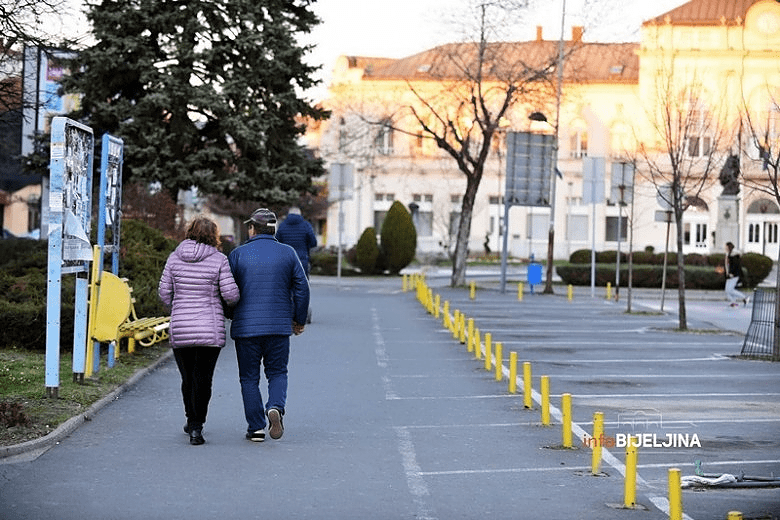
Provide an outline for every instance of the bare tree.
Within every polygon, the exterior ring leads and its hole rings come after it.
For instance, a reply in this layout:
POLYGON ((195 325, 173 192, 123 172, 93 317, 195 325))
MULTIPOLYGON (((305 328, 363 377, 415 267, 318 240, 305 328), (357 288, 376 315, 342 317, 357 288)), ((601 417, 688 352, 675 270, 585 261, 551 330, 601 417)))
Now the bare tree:
POLYGON ((534 107, 547 106, 551 96, 558 57, 556 42, 531 42, 527 45, 493 41, 499 31, 502 14, 511 13, 525 6, 525 2, 507 2, 495 1, 476 3, 473 11, 478 33, 476 41, 445 45, 438 48, 422 71, 427 79, 434 81, 438 88, 432 90, 429 82, 423 83, 407 80, 408 89, 413 93, 414 102, 399 110, 398 121, 410 117, 425 138, 432 139, 441 150, 456 162, 459 170, 466 177, 466 187, 462 198, 459 224, 456 238, 451 280, 451 286, 464 285, 468 247, 474 204, 494 136, 500 127, 499 123, 513 117, 511 109, 522 102, 534 107))
MULTIPOLYGON (((748 158, 752 157, 754 162, 758 164, 763 175, 751 176, 744 176, 742 181, 745 186, 757 191, 770 195, 780 206, 780 190, 778 186, 778 176, 780 172, 780 99, 769 95, 769 100, 764 110, 752 111, 745 102, 742 127, 748 141, 748 158)), ((772 346, 772 359, 780 362, 780 334, 776 331, 780 330, 780 301, 775 306, 773 345, 772 346)), ((776 277, 776 294, 780 294, 780 277, 776 277)), ((780 253, 776 262, 780 262, 780 253)))
POLYGON ((65 11, 65 0, 4 0, 0 5, 0 113, 20 110, 22 106, 21 91, 21 67, 23 50, 25 46, 47 47, 53 45, 52 36, 47 34, 48 24, 65 11))
POLYGON ((698 200, 703 190, 712 184, 714 170, 719 166, 722 153, 721 147, 725 137, 721 114, 704 99, 702 86, 696 78, 674 70, 673 66, 668 70, 660 72, 656 78, 656 96, 648 117, 651 129, 649 142, 638 141, 637 153, 638 173, 654 185, 659 201, 664 201, 672 213, 676 231, 679 320, 679 330, 687 330, 687 319, 685 303, 685 281, 683 243, 683 214, 690 205, 698 200))

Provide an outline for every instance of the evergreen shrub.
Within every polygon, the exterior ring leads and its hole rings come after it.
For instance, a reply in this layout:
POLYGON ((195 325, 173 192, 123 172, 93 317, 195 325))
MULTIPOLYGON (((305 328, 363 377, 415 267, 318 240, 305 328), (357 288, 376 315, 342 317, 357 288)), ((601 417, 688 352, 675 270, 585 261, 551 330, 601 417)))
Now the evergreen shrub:
POLYGON ((374 227, 368 227, 362 234, 356 246, 355 264, 360 269, 363 274, 373 274, 376 270, 377 262, 380 252, 376 237, 376 232, 374 227))
POLYGON ((417 241, 417 234, 411 216, 402 203, 396 200, 391 206, 385 218, 381 229, 380 244, 382 267, 386 268, 392 274, 396 274, 402 269, 411 263, 415 256, 417 241))

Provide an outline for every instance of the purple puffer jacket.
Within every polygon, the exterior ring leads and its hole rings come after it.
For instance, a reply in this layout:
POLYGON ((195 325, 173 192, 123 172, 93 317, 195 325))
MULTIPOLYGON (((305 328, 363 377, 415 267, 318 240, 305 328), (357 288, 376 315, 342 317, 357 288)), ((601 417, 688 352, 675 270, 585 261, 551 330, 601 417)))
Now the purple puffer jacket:
POLYGON ((158 294, 163 304, 171 310, 170 341, 172 347, 199 346, 209 346, 224 347, 226 338, 224 315, 220 295, 228 305, 235 305, 239 299, 239 290, 234 280, 226 257, 213 246, 203 244, 187 238, 172 252, 167 261, 159 283, 158 294))

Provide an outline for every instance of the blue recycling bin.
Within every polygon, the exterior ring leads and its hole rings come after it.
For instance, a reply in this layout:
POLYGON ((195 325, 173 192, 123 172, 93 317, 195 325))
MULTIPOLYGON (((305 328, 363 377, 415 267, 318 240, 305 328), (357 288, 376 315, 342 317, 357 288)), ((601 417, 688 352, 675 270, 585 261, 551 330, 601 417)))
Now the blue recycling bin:
POLYGON ((527 272, 527 283, 533 287, 533 285, 540 284, 542 280, 542 264, 533 262, 528 265, 527 272))

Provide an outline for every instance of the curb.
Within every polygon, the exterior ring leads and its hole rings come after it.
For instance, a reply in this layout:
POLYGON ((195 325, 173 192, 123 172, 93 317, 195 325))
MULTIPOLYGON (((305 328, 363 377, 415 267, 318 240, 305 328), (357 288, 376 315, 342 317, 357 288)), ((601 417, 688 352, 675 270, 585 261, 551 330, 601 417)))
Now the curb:
POLYGON ((165 352, 156 362, 134 373, 127 381, 99 400, 94 403, 84 412, 67 420, 46 436, 10 446, 0 446, 0 460, 9 457, 41 449, 50 447, 70 435, 83 423, 89 420, 103 408, 137 383, 148 374, 170 359, 173 355, 172 348, 165 352))

